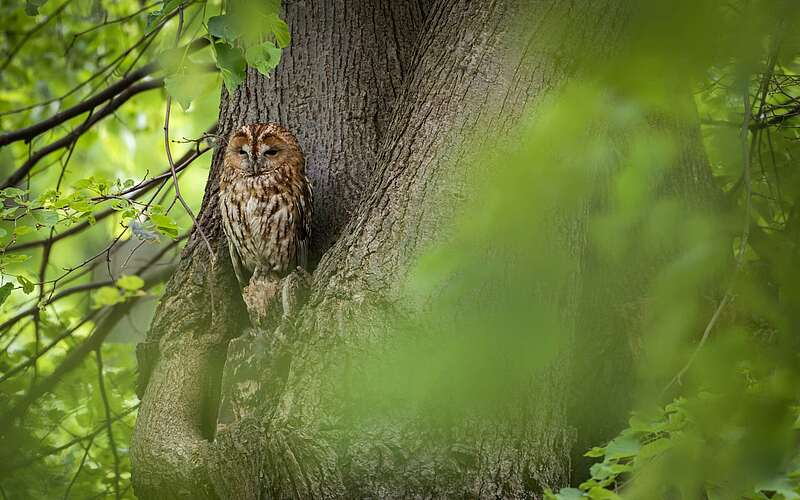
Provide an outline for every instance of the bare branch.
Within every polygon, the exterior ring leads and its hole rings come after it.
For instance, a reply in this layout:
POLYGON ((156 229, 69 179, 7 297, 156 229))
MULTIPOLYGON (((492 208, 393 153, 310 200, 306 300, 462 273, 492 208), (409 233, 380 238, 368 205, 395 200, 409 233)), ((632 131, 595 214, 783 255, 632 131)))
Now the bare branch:
POLYGON ((64 497, 65 500, 68 499, 72 488, 83 469, 87 458, 94 442, 95 436, 92 435, 84 449, 84 453, 78 467, 69 484, 65 492, 64 497))
POLYGON ((74 117, 91 110, 97 106, 110 99, 146 76, 154 72, 157 68, 156 63, 150 63, 93 96, 89 97, 78 104, 31 126, 0 135, 0 147, 21 140, 29 141, 36 136, 61 124, 74 117))
POLYGON ((160 1, 152 3, 143 6, 138 10, 130 14, 109 21, 107 20, 102 23, 93 26, 83 31, 77 33, 73 35, 68 46, 65 50, 65 55, 69 53, 77 39, 82 36, 89 33, 108 26, 129 20, 154 7, 162 3, 160 1))
POLYGON ((157 79, 140 83, 132 86, 112 99, 109 103, 98 111, 88 120, 60 139, 41 149, 35 153, 4 182, 2 188, 14 186, 20 182, 42 158, 60 149, 67 147, 96 123, 114 112, 128 100, 139 93, 161 87, 164 79, 157 79))
MULTIPOLYGON (((164 134, 164 141, 166 154, 172 175, 174 188, 176 197, 192 220, 193 226, 199 233, 203 239, 208 249, 213 267, 215 260, 215 255, 212 249, 211 244, 197 220, 192 210, 182 196, 180 192, 179 182, 171 152, 169 133, 169 127, 172 98, 168 94, 166 104, 164 134)), ((182 8, 180 8, 179 15, 179 22, 174 45, 177 46, 182 32, 184 17, 182 8)))
MULTIPOLYGON (((106 286, 110 286, 114 284, 114 280, 104 280, 75 286, 64 290, 54 295, 41 305, 47 306, 61 299, 80 292, 89 291, 106 286)), ((136 275, 141 274, 149 269, 154 265, 168 252, 188 237, 188 232, 168 244, 152 257, 136 271, 136 275)), ((6 330, 25 317, 35 314, 40 305, 35 305, 20 312, 0 325, 0 331, 6 330)), ((4 376, 0 381, 4 380, 8 376, 4 376)))

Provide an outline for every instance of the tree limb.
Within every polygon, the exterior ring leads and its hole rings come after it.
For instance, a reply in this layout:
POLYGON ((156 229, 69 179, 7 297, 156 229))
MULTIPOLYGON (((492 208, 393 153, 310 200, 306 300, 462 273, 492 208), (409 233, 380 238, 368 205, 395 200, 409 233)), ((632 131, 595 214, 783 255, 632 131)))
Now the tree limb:
POLYGON ((58 140, 32 154, 28 160, 7 178, 0 189, 15 186, 21 181, 42 158, 60 149, 67 147, 95 124, 115 111, 131 98, 140 93, 161 87, 163 83, 163 77, 155 80, 135 84, 115 97, 106 105, 98 111, 88 120, 58 140))

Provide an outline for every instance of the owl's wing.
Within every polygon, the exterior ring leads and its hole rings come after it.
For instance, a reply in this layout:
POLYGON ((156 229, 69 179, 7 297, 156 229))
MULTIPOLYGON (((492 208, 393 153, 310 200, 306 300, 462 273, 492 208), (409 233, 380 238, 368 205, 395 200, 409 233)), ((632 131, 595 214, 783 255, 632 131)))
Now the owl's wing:
POLYGON ((252 275, 252 273, 247 270, 242 261, 242 259, 239 253, 229 239, 228 242, 229 242, 228 246, 232 264, 233 264, 234 272, 241 287, 247 286, 252 275))
POLYGON ((308 238, 298 238, 297 247, 297 259, 296 265, 303 268, 303 269, 308 270, 308 238))
POLYGON ((313 196, 309 181, 306 177, 304 188, 304 196, 299 200, 298 207, 298 213, 300 222, 300 226, 297 237, 297 246, 296 265, 308 271, 308 253, 310 238, 311 223, 313 196))

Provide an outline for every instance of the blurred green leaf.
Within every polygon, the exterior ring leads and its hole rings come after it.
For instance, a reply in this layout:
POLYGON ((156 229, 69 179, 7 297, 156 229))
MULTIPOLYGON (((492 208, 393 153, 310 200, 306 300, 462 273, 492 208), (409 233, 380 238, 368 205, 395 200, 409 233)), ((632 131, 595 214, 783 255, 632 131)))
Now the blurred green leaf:
POLYGON ((119 289, 115 287, 105 286, 97 290, 93 295, 94 301, 93 307, 94 309, 117 304, 125 300, 119 289))
POLYGON ((140 277, 133 275, 127 275, 120 278, 116 281, 116 285, 120 288, 130 291, 135 291, 141 289, 144 285, 144 281, 140 277))
POLYGON ((39 14, 39 8, 45 5, 48 0, 25 0, 25 11, 26 15, 31 16, 35 16, 39 14))
POLYGON ((29 294, 33 292, 35 288, 34 283, 29 280, 25 277, 21 275, 17 275, 17 280, 20 284, 24 293, 29 294))
POLYGON ((225 85, 229 92, 232 92, 244 81, 246 69, 246 61, 240 49, 224 43, 215 43, 214 48, 216 55, 216 63, 222 74, 225 85))
POLYGON ((251 46, 246 49, 246 60, 249 65, 253 67, 262 74, 266 75, 279 64, 282 51, 271 42, 265 42, 260 44, 251 46))
POLYGON ((6 301, 14 288, 14 284, 8 282, 0 287, 0 306, 6 301))
POLYGON ((213 36, 219 38, 232 45, 241 34, 239 29, 237 26, 236 18, 231 14, 224 14, 209 18, 208 23, 208 33, 213 36))
POLYGON ((55 226, 59 220, 59 216, 57 212, 50 210, 42 209, 40 210, 35 210, 31 211, 31 213, 38 224, 49 228, 55 226))

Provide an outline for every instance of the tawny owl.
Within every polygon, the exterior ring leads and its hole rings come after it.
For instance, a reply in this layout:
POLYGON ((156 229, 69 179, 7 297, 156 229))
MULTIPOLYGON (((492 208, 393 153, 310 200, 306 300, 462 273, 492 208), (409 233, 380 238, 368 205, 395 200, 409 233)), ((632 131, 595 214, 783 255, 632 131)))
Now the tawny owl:
POLYGON ((224 231, 228 239, 230 254, 239 283, 244 288, 252 277, 256 279, 278 280, 299 266, 306 269, 311 216, 312 196, 311 186, 305 174, 305 159, 296 139, 288 130, 275 123, 256 123, 243 126, 231 135, 225 152, 223 169, 221 173, 219 198, 224 231))

